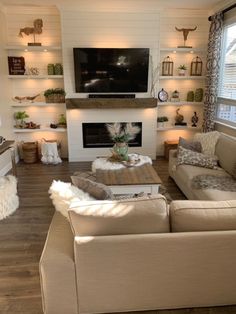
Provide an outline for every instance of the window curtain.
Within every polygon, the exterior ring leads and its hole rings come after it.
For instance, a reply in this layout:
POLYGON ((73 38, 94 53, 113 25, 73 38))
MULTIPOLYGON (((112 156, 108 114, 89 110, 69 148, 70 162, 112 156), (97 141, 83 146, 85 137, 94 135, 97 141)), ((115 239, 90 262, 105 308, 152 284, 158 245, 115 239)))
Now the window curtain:
POLYGON ((220 71, 220 60, 221 44, 223 29, 223 13, 218 13, 212 16, 209 34, 208 45, 207 59, 206 68, 206 83, 204 103, 203 124, 203 132, 209 132, 214 130, 214 122, 216 114, 218 84, 220 71))

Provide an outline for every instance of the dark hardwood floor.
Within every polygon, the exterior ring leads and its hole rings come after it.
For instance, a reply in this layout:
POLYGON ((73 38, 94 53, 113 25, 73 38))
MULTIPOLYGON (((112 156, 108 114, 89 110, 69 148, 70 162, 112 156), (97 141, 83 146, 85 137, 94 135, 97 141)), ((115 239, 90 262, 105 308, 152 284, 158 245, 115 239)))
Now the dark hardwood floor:
MULTIPOLYGON (((4 220, 0 221, 0 314, 42 314, 41 298, 39 281, 38 264, 54 209, 48 195, 48 190, 53 180, 70 181, 70 176, 75 171, 83 171, 90 170, 90 163, 73 163, 63 162, 62 164, 54 166, 50 165, 37 164, 27 165, 23 163, 18 164, 17 168, 18 176, 18 192, 20 199, 20 207, 13 215, 4 220)), ((154 166, 171 196, 174 199, 184 199, 183 195, 172 180, 168 176, 167 168, 168 164, 165 159, 159 158, 154 164, 154 166)), ((205 314, 236 313, 236 306, 231 306, 227 307, 177 310, 151 311, 148 313, 165 314, 205 314)))

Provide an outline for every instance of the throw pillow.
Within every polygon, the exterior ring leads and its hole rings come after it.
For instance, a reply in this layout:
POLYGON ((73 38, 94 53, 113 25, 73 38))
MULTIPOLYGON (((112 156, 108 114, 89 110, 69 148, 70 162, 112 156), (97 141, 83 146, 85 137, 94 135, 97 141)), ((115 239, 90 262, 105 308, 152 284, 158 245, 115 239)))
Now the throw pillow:
POLYGON ((212 131, 214 132, 203 133, 199 133, 195 134, 194 139, 194 141, 198 141, 201 143, 202 149, 202 153, 207 155, 211 155, 211 156, 215 155, 215 147, 218 140, 220 136, 220 133, 217 131, 212 131))
POLYGON ((54 180, 50 188, 49 189, 50 198, 51 198, 56 210, 58 211, 64 216, 68 219, 68 210, 70 206, 78 206, 81 201, 87 201, 95 200, 93 197, 81 190, 74 186, 70 183, 66 183, 61 181, 56 181, 54 180))
POLYGON ((177 165, 185 164, 202 167, 213 169, 217 169, 217 158, 202 154, 202 153, 193 152, 193 151, 186 149, 180 146, 178 151, 177 160, 177 165))
POLYGON ((201 153, 202 151, 202 147, 200 142, 198 141, 189 141, 181 137, 179 137, 179 143, 178 145, 186 149, 194 151, 201 153))
POLYGON ((104 200, 113 199, 113 194, 110 188, 107 186, 101 183, 96 182, 89 180, 89 179, 78 176, 71 176, 72 183, 80 189, 88 193, 93 197, 98 200, 104 200))

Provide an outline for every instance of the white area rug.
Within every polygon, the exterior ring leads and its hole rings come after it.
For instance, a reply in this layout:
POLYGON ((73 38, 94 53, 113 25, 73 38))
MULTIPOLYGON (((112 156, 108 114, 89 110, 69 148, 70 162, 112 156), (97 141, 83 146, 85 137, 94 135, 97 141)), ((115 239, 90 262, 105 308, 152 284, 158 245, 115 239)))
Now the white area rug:
POLYGON ((0 220, 1 220, 12 214, 19 206, 19 199, 17 195, 17 181, 15 177, 10 175, 7 176, 1 177, 0 178, 0 220))
MULTIPOLYGON (((127 167, 123 164, 118 162, 112 162, 108 161, 106 157, 102 157, 95 159, 92 164, 92 172, 96 172, 97 169, 108 170, 115 169, 113 170, 121 169, 127 167)), ((129 154, 130 159, 131 158, 135 158, 139 159, 139 162, 134 166, 140 166, 146 163, 152 164, 152 161, 150 157, 136 154, 129 154)))

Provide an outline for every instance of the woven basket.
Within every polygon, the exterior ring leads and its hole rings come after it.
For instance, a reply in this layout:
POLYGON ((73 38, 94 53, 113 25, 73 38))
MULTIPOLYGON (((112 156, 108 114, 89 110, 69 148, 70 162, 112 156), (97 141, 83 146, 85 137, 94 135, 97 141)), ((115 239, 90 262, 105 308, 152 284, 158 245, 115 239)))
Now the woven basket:
POLYGON ((36 142, 26 142, 22 144, 23 159, 25 163, 33 163, 37 162, 38 158, 38 143, 36 142))
POLYGON ((60 94, 54 94, 50 95, 46 97, 45 96, 46 102, 47 103, 64 103, 65 101, 65 96, 60 94))

